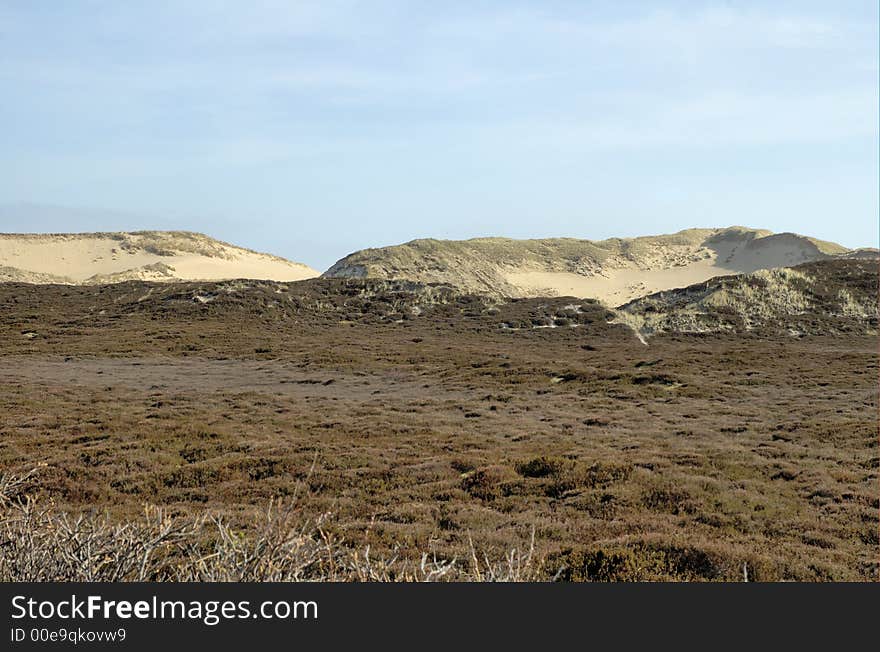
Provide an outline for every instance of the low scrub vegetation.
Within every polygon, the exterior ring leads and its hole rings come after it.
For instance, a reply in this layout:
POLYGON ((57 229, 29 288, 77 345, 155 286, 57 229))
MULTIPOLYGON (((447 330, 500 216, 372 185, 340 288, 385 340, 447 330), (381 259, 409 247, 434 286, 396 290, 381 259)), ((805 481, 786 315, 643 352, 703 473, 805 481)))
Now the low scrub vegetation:
MULTIPOLYGON (((0 472, 9 486, 0 517, 0 576, 7 579, 326 579, 761 580, 877 580, 878 573, 877 337, 858 329, 793 337, 794 322, 740 333, 656 334, 643 343, 599 305, 564 297, 521 300, 496 305, 443 288, 347 279, 321 279, 289 284, 247 281, 70 287, 0 284, 0 472), (577 319, 577 328, 504 328, 554 317, 577 319), (37 480, 19 472, 46 463, 37 480)), ((809 271, 822 307, 846 289, 856 299, 876 290, 876 267, 838 265, 809 271)), ((832 314, 823 309, 797 318, 825 327, 832 314)))
POLYGON ((39 500, 24 492, 36 475, 32 472, 23 475, 7 474, 0 476, 0 582, 180 581, 239 582, 288 581, 525 581, 539 578, 540 567, 533 558, 533 547, 524 554, 515 549, 497 561, 479 555, 472 546, 470 559, 440 559, 425 552, 416 559, 396 555, 375 557, 368 548, 352 548, 325 527, 329 514, 312 519, 303 517, 296 500, 271 502, 249 532, 241 532, 213 513, 198 517, 173 516, 159 507, 146 506, 140 518, 114 522, 107 515, 93 512, 72 515, 59 510, 51 501, 39 500))

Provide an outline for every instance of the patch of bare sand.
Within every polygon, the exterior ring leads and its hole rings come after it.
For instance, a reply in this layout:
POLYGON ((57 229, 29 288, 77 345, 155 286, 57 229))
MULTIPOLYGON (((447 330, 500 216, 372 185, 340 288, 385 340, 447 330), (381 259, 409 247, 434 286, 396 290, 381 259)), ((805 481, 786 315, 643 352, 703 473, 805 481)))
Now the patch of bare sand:
POLYGON ((152 234, 118 234, 0 235, 0 265, 20 270, 22 280, 48 275, 74 283, 109 282, 120 280, 217 280, 235 278, 248 278, 281 281, 295 281, 318 276, 318 272, 302 264, 226 244, 198 234, 186 234, 177 239, 170 233, 152 234))
POLYGON ((740 240, 722 238, 694 253, 695 260, 684 263, 659 254, 638 263, 619 259, 613 265, 607 265, 592 275, 531 269, 506 271, 503 275, 506 281, 515 286, 526 296, 548 295, 598 299, 607 305, 619 306, 636 298, 660 291, 680 288, 706 281, 714 277, 791 266, 824 257, 808 239, 788 234, 777 234, 758 238, 744 243, 740 240))

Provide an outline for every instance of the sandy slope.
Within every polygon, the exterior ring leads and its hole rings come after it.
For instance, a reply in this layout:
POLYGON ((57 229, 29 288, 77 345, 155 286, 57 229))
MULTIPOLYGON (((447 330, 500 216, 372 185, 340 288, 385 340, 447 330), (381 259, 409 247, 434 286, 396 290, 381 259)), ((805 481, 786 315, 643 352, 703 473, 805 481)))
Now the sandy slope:
POLYGON ((842 246, 790 233, 775 234, 764 230, 731 227, 726 229, 692 229, 669 235, 599 241, 566 239, 516 240, 489 238, 460 241, 421 240, 393 247, 356 252, 335 264, 324 276, 403 278, 425 282, 446 282, 470 291, 510 297, 549 296, 591 297, 613 306, 662 290, 685 287, 717 276, 752 272, 853 254, 842 246))
POLYGON ((504 274, 506 280, 531 295, 549 294, 597 298, 609 305, 619 305, 633 299, 663 290, 685 287, 718 276, 753 272, 760 269, 783 268, 827 257, 812 240, 792 234, 780 234, 760 237, 754 240, 742 242, 736 237, 718 238, 708 246, 704 243, 693 252, 692 261, 669 263, 662 253, 640 261, 621 260, 605 266, 598 274, 587 276, 567 272, 511 271, 504 274))
POLYGON ((682 287, 703 281, 715 276, 736 273, 735 269, 717 265, 712 259, 695 262, 681 267, 647 270, 635 266, 609 269, 603 274, 584 276, 567 272, 507 272, 504 277, 512 284, 520 288, 526 295, 535 296, 547 294, 558 296, 593 297, 608 305, 619 305, 632 299, 665 289, 682 287))
POLYGON ((185 232, 138 232, 132 233, 56 234, 0 234, 0 280, 17 280, 27 282, 64 282, 78 284, 105 283, 129 280, 214 280, 234 278, 246 278, 291 281, 315 277, 319 273, 305 265, 267 254, 255 252, 221 242, 200 234, 185 232))

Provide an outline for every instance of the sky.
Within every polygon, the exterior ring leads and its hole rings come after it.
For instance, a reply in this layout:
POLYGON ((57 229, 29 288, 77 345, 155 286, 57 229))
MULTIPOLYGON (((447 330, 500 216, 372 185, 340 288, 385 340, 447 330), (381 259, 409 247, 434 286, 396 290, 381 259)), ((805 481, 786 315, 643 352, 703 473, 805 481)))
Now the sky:
POLYGON ((354 250, 428 237, 457 239, 482 236, 602 238, 667 233, 690 227, 742 225, 811 235, 853 247, 878 245, 878 7, 871 1, 603 2, 578 1, 258 0, 102 1, 0 0, 0 232, 186 229, 323 268, 354 250))

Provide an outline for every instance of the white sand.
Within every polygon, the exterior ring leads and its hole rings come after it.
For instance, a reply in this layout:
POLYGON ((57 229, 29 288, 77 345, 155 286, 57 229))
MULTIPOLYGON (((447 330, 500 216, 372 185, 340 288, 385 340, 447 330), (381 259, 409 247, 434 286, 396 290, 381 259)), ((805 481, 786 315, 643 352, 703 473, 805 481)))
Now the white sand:
POLYGON ((107 235, 34 235, 0 234, 0 266, 12 267, 35 275, 48 274, 65 278, 74 283, 83 283, 92 277, 127 273, 127 277, 155 280, 214 280, 240 278, 292 281, 316 277, 319 273, 305 265, 221 243, 204 236, 197 236, 199 245, 203 244, 208 251, 196 253, 184 250, 176 250, 173 245, 162 246, 173 255, 158 255, 139 246, 140 238, 135 234, 125 234, 130 248, 121 247, 122 242, 107 235), (169 267, 166 271, 143 270, 139 268, 159 263, 169 267))

